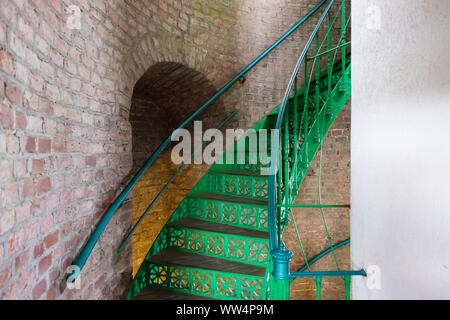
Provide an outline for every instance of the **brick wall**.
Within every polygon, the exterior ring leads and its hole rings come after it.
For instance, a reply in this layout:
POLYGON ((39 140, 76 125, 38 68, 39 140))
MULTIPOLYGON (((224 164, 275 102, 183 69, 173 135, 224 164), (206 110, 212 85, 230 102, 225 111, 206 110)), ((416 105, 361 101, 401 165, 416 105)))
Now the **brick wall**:
MULTIPOLYGON (((160 62, 178 63, 207 78, 207 84, 217 90, 310 9, 316 1, 222 1, 218 1, 82 0, 1 0, 0 13, 0 299, 108 299, 121 297, 128 287, 132 270, 131 245, 120 255, 115 253, 119 243, 132 222, 132 203, 129 199, 112 219, 81 274, 82 290, 64 290, 64 271, 77 254, 112 199, 126 181, 133 166, 132 142, 132 128, 129 117, 134 86, 150 68, 160 62), (66 26, 69 4, 81 7, 81 30, 71 30, 66 26)), ((237 103, 242 107, 237 123, 242 127, 250 127, 279 102, 289 73, 312 27, 309 23, 248 74, 247 87, 235 86, 223 98, 223 109, 230 112, 237 103)), ((190 181, 188 169, 180 181, 190 181)), ((181 192, 167 197, 183 197, 181 192)))
MULTIPOLYGON (((351 102, 349 101, 335 121, 324 139, 323 148, 321 183, 321 198, 323 204, 350 204, 350 138, 351 102)), ((307 258, 310 259, 330 247, 320 211, 316 208, 293 208, 294 215, 307 258)), ((350 237, 350 221, 348 208, 325 208, 324 214, 333 245, 350 237)), ((318 177, 320 148, 302 183, 295 204, 318 204, 318 177)), ((290 223, 282 236, 287 248, 295 253, 291 263, 291 271, 296 271, 305 264, 291 217, 290 223)), ((310 279, 296 279, 291 287, 291 299, 316 299, 316 287, 314 281, 310 279)), ((344 299, 344 278, 323 278, 322 299, 344 299)), ((346 245, 335 250, 337 260, 341 270, 350 270, 350 246, 346 245)), ((311 271, 337 270, 332 252, 311 266, 311 271)))

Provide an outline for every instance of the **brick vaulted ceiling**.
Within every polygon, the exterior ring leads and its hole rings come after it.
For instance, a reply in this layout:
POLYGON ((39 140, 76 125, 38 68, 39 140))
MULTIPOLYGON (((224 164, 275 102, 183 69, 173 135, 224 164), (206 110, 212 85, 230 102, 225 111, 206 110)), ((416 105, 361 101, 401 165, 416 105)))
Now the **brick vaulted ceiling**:
POLYGON ((156 64, 148 69, 135 86, 133 95, 134 99, 149 101, 164 109, 167 114, 170 127, 174 127, 180 124, 186 118, 211 97, 217 91, 212 84, 203 74, 181 64, 172 62, 162 62, 156 64))

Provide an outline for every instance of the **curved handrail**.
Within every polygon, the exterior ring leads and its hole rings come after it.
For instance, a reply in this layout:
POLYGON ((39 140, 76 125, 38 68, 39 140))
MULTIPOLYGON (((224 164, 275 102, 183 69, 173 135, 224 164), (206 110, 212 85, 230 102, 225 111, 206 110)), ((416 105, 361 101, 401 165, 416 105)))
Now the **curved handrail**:
POLYGON ((318 4, 283 35, 251 63, 246 67, 235 77, 223 87, 181 124, 156 150, 144 164, 141 168, 117 197, 104 214, 83 248, 77 257, 71 264, 78 267, 77 271, 72 271, 72 277, 73 281, 79 275, 92 251, 109 222, 116 211, 122 204, 125 199, 133 189, 137 183, 162 152, 168 146, 171 141, 173 136, 177 135, 178 131, 182 129, 194 119, 213 102, 232 86, 236 82, 244 77, 246 73, 252 69, 256 65, 307 20, 329 0, 321 0, 318 4))
POLYGON ((347 239, 334 245, 323 251, 317 255, 312 258, 306 266, 306 264, 298 269, 296 272, 298 273, 303 272, 310 266, 325 256, 329 253, 333 251, 333 250, 350 243, 350 238, 347 239))
MULTIPOLYGON (((280 151, 280 133, 278 136, 277 142, 272 152, 272 160, 275 160, 275 170, 272 171, 269 176, 268 195, 268 213, 269 233, 271 250, 278 249, 281 241, 280 234, 277 230, 276 222, 276 170, 278 166, 278 155, 280 151)), ((309 49, 321 25, 335 0, 329 0, 330 2, 323 13, 303 50, 292 73, 286 90, 283 99, 282 103, 280 106, 275 128, 275 132, 280 132, 285 112, 286 106, 296 79, 298 74, 299 69, 304 60, 309 49)))
MULTIPOLYGON (((173 175, 153 200, 132 228, 127 234, 119 247, 117 251, 120 252, 123 250, 133 234, 138 227, 157 201, 182 170, 187 166, 185 161, 180 167, 173 175)), ((220 124, 215 130, 218 131, 230 120, 238 113, 238 110, 234 110, 225 120, 223 120, 220 124)), ((197 153, 207 142, 206 141, 189 156, 191 160, 197 153)))

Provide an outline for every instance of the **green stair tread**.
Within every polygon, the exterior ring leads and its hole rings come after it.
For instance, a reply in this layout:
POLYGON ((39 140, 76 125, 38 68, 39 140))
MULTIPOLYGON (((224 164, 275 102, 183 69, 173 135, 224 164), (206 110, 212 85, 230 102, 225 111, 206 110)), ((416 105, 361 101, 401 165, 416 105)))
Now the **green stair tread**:
POLYGON ((263 200, 247 198, 216 193, 198 193, 191 196, 194 197, 209 200, 214 200, 235 203, 246 204, 250 205, 267 206, 268 204, 267 200, 263 200))
POLYGON ((150 286, 145 288, 136 296, 131 299, 134 300, 218 300, 212 298, 203 296, 195 295, 184 292, 176 291, 166 288, 154 286, 150 286))
POLYGON ((184 219, 178 220, 170 223, 170 225, 199 230, 220 233, 257 238, 265 239, 269 239, 269 233, 264 231, 252 230, 236 226, 232 226, 227 224, 223 224, 210 221, 196 219, 194 218, 186 218, 184 219))
POLYGON ((174 266, 216 271, 261 277, 265 277, 266 267, 262 267, 218 258, 183 251, 172 248, 167 248, 159 253, 151 257, 147 260, 151 263, 155 263, 174 266))
POLYGON ((222 170, 218 171, 214 171, 210 173, 229 175, 245 176, 260 177, 264 177, 268 178, 268 176, 267 175, 263 175, 259 173, 249 172, 239 171, 225 170, 222 170))

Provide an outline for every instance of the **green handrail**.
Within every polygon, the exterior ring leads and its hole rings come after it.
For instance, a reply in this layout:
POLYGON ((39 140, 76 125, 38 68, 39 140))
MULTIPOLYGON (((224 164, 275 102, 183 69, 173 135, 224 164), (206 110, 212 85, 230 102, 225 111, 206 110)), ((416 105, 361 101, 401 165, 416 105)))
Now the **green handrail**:
POLYGON ((77 257, 71 264, 77 266, 79 270, 74 270, 70 275, 72 280, 75 281, 84 266, 92 251, 109 222, 116 211, 122 204, 125 199, 130 193, 140 179, 170 143, 173 136, 177 135, 178 131, 182 129, 193 120, 219 97, 225 92, 235 83, 244 77, 246 73, 252 69, 256 65, 307 20, 324 4, 329 0, 321 0, 318 4, 283 35, 251 63, 246 67, 234 78, 223 87, 212 97, 207 101, 180 125, 155 151, 131 180, 107 210, 77 257))
MULTIPOLYGON (((271 250, 275 250, 280 247, 281 237, 281 232, 280 219, 276 218, 277 199, 276 190, 276 174, 277 168, 279 177, 281 177, 282 170, 284 164, 285 169, 285 174, 287 181, 285 185, 285 193, 284 197, 286 197, 289 190, 288 186, 289 182, 288 178, 289 174, 287 166, 277 159, 279 154, 281 158, 281 143, 277 143, 273 149, 271 161, 274 169, 269 175, 268 198, 268 211, 269 233, 271 250)), ((288 101, 291 95, 291 91, 296 81, 299 69, 306 57, 306 55, 321 25, 335 0, 329 0, 329 3, 319 20, 315 28, 307 42, 296 64, 291 76, 281 104, 279 108, 278 116, 275 127, 275 131, 281 136, 280 130, 281 131, 283 122, 287 120, 288 113, 285 112, 288 101)), ((307 97, 308 88, 304 90, 307 97)), ((280 196, 280 187, 277 194, 280 196)), ((285 140, 284 144, 289 144, 285 140)), ((308 101, 306 97, 304 101, 308 101)), ((285 138, 289 137, 285 134, 285 138)), ((288 148, 284 148, 286 152, 288 148)))
POLYGON ((310 266, 328 254, 333 250, 350 243, 350 238, 347 239, 334 245, 323 251, 311 259, 309 260, 308 264, 306 264, 300 268, 298 269, 297 273, 299 273, 303 272, 310 266))
POLYGON ((345 297, 350 298, 350 280, 352 276, 366 276, 365 270, 340 270, 334 251, 338 247, 350 242, 347 240, 334 247, 322 208, 349 208, 351 205, 322 205, 320 185, 322 150, 320 159, 318 188, 319 204, 294 204, 295 198, 317 149, 322 146, 323 138, 337 115, 350 96, 349 83, 349 66, 347 67, 346 47, 352 42, 346 42, 346 30, 351 17, 347 20, 345 7, 346 0, 330 0, 309 38, 299 58, 291 75, 278 112, 273 136, 277 140, 272 142, 271 170, 269 174, 268 193, 268 223, 273 272, 270 281, 274 293, 272 299, 288 299, 291 280, 298 277, 313 277, 317 287, 317 296, 319 300, 323 277, 343 277, 346 285, 345 297), (315 257, 308 263, 292 210, 292 208, 320 208, 330 248, 315 257), (289 266, 293 253, 285 248, 282 238, 282 234, 289 221, 290 212, 306 264, 299 272, 290 273, 289 266), (332 251, 338 271, 311 271, 308 266, 332 251), (340 15, 342 20, 337 45, 332 49, 331 38, 334 25, 340 15), (299 93, 297 89, 297 81, 300 68, 304 62, 304 89, 299 93), (328 23, 326 27, 327 32, 322 42, 319 41, 319 29, 327 17, 328 23), (322 77, 320 67, 320 57, 327 57, 326 77, 322 77), (333 73, 334 64, 338 50, 342 55, 340 64, 342 68, 333 73), (337 2, 342 3, 331 22, 331 6, 337 2), (315 54, 307 54, 315 41, 315 54), (322 45, 326 42, 326 49, 321 51, 322 45), (299 111, 299 100, 304 109, 299 111), (310 272, 303 272, 307 267, 310 272))
MULTIPOLYGON (((153 200, 138 220, 132 228, 127 234, 119 247, 117 251, 120 252, 124 249, 126 245, 135 231, 142 222, 143 220, 153 207, 154 205, 178 175, 186 166, 186 162, 184 162, 176 172, 172 176, 153 200)), ((220 124, 215 130, 219 130, 230 120, 238 113, 238 110, 235 110, 223 121, 220 124)), ((191 152, 190 159, 192 159, 196 155, 198 151, 201 151, 201 148, 208 142, 204 142, 201 146, 192 153, 191 152)))

